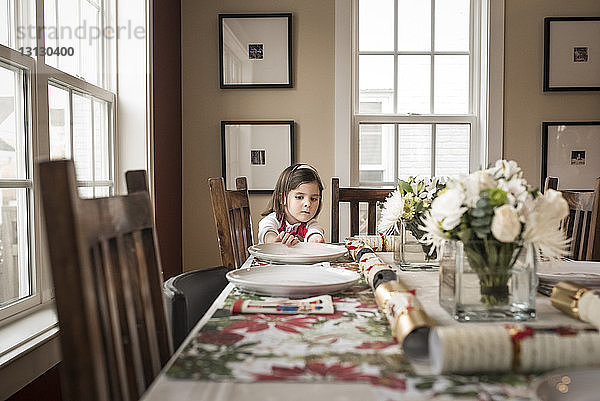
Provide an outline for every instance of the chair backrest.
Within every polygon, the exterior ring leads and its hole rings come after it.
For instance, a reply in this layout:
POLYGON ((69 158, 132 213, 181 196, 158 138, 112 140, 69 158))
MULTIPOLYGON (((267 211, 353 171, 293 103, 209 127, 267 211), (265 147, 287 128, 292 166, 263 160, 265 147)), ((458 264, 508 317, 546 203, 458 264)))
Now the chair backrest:
POLYGON ((191 330, 207 311, 215 300, 227 285, 228 283, 226 276, 228 269, 223 266, 219 266, 206 269, 189 271, 168 279, 164 285, 164 291, 169 303, 173 342, 175 350, 179 347, 187 335, 191 330))
POLYGON ((570 253, 570 258, 578 260, 600 260, 600 177, 596 181, 594 191, 581 191, 565 190, 561 191, 563 196, 569 205, 569 215, 563 224, 567 237, 571 238, 570 253))
POLYGON ((162 274, 153 221, 153 211, 148 192, 142 191, 123 196, 93 199, 79 199, 73 161, 40 162, 39 171, 49 252, 59 321, 64 370, 63 393, 66 400, 134 400, 139 398, 169 358, 171 351, 162 293, 162 274))
POLYGON ((376 234, 376 210, 378 201, 383 201, 394 189, 371 188, 359 187, 339 187, 339 178, 332 178, 332 185, 331 242, 334 243, 339 242, 339 223, 340 219, 339 212, 339 205, 342 201, 350 203, 350 235, 354 236, 359 234, 360 223, 359 218, 359 203, 364 202, 368 203, 367 234, 376 234))
POLYGON ((229 269, 236 269, 242 266, 249 255, 248 249, 253 243, 250 211, 246 177, 240 177, 236 178, 236 190, 226 190, 222 176, 214 178, 209 178, 209 184, 212 202, 214 217, 217 233, 221 259, 221 264, 225 266, 229 269))
POLYGON ((549 177, 551 176, 545 178, 544 193, 546 193, 548 189, 558 190, 559 178, 557 177, 549 177))
MULTIPOLYGON (((579 260, 600 260, 600 205, 600 177, 596 181, 594 191, 583 191, 565 190, 561 191, 569 206, 569 215, 563 223, 563 228, 565 229, 567 237, 571 238, 570 252, 569 256, 574 259, 579 260)), ((558 177, 546 177, 544 193, 549 189, 558 189, 558 177)))

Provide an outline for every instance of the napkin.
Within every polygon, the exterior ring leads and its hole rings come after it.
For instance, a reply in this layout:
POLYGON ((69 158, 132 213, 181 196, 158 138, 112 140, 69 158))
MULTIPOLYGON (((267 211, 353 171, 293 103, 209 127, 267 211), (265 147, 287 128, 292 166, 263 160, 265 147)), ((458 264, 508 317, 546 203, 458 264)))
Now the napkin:
POLYGON ((235 300, 230 311, 235 314, 247 313, 254 314, 330 314, 334 313, 334 308, 332 299, 330 295, 324 295, 322 296, 294 300, 286 299, 278 299, 267 301, 243 300, 235 300))

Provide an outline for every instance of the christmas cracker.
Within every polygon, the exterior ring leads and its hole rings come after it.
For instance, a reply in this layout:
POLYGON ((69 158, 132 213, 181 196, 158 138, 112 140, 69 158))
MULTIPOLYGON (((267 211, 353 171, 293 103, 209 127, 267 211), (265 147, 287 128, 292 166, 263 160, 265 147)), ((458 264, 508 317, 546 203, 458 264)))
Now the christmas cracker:
POLYGON ((596 328, 600 328, 600 291, 587 288, 579 284, 568 281, 561 281, 553 289, 550 299, 553 306, 567 314, 577 319, 593 324, 596 328))
POLYGON ((458 373, 462 374, 477 373, 495 373, 512 371, 519 373, 539 372, 561 368, 597 365, 600 360, 600 336, 596 329, 574 329, 569 327, 537 328, 524 325, 456 325, 433 328, 430 338, 429 354, 433 372, 435 374, 458 373))
POLYGON ((435 322, 427 315, 417 298, 415 290, 407 287, 397 276, 394 270, 388 264, 384 263, 362 239, 348 238, 345 243, 352 258, 358 262, 361 271, 374 291, 378 308, 383 311, 389 322, 393 333, 405 354, 412 357, 423 358, 427 356, 427 340, 430 328, 435 326, 435 322))

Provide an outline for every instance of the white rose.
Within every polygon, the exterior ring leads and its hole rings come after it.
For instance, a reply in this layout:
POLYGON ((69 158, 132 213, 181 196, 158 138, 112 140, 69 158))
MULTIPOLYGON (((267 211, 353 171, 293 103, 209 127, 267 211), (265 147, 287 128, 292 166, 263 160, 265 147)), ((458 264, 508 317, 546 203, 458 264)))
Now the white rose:
POLYGON ((456 227, 459 223, 460 219, 467 209, 466 207, 461 207, 464 200, 464 194, 459 188, 448 188, 432 202, 431 210, 431 214, 435 221, 440 222, 444 230, 450 230, 456 227))
POLYGON ((518 214, 511 205, 506 204, 494 209, 494 214, 491 225, 491 230, 494 237, 501 242, 508 243, 515 241, 521 230, 521 225, 518 214))
POLYGON ((477 171, 465 177, 464 181, 465 190, 466 194, 465 199, 465 204, 469 207, 473 208, 476 204, 480 197, 480 192, 496 187, 496 183, 491 175, 486 171, 477 171))

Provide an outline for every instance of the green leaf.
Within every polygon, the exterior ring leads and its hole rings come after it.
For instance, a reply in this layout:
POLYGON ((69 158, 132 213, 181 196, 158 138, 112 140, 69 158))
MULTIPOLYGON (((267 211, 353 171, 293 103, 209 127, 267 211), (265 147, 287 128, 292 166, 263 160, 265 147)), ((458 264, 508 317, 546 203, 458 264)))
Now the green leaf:
POLYGON ((488 214, 484 208, 475 208, 470 212, 471 216, 478 218, 486 216, 488 214))
POLYGON ((407 193, 412 192, 412 188, 410 184, 407 182, 403 180, 399 180, 399 182, 398 186, 400 191, 403 195, 407 193))
POLYGON ((481 218, 476 218, 471 221, 471 225, 474 227, 482 227, 489 226, 491 223, 492 217, 490 216, 486 216, 481 218))
POLYGON ((479 208, 485 208, 489 207, 490 203, 489 199, 486 197, 481 197, 476 203, 476 207, 479 208))

